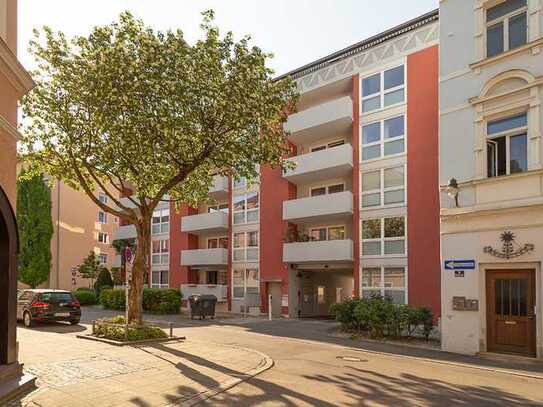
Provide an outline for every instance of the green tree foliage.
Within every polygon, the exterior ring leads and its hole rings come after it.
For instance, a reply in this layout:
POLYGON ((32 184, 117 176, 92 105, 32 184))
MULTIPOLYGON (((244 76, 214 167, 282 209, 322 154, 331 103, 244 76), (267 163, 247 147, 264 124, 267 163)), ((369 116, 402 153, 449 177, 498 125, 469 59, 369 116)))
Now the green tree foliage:
POLYGON ((17 182, 17 220, 19 231, 20 244, 19 267, 19 280, 33 288, 46 281, 49 277, 51 266, 51 250, 50 246, 53 233, 53 228, 51 214, 51 201, 50 190, 40 174, 27 178, 21 177, 17 182))
POLYGON ((213 23, 213 12, 207 11, 202 24, 203 38, 190 45, 180 31, 156 32, 126 11, 111 25, 94 28, 90 36, 70 39, 45 27, 29 45, 39 68, 33 74, 38 86, 23 100, 23 110, 29 121, 22 142, 29 168, 33 172, 40 171, 61 179, 72 187, 83 190, 103 210, 136 227, 138 243, 133 266, 128 308, 130 322, 141 322, 144 277, 147 267, 146 257, 150 251, 150 229, 153 210, 164 198, 193 205, 207 199, 214 174, 253 179, 258 175, 256 165, 282 165, 287 149, 283 124, 296 101, 296 87, 290 77, 276 82, 265 61, 271 56, 251 44, 249 36, 235 42, 232 32, 221 35, 213 23), (94 192, 96 187, 109 197, 108 204, 100 202, 94 192), (123 201, 117 197, 129 187, 135 194, 123 201))
POLYGON ((99 294, 102 289, 106 287, 111 288, 113 288, 114 284, 114 283, 109 270, 105 267, 102 267, 98 274, 97 280, 96 281, 94 285, 95 291, 99 294))
POLYGON ((98 277, 100 273, 105 267, 101 264, 96 255, 92 250, 89 254, 77 268, 79 275, 83 278, 91 280, 91 287, 94 287, 94 282, 98 277))

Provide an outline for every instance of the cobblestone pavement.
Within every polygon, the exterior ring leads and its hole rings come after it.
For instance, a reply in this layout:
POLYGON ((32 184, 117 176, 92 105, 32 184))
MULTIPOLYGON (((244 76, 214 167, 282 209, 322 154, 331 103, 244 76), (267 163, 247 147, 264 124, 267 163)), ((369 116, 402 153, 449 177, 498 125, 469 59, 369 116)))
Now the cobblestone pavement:
POLYGON ((19 405, 31 407, 82 406, 161 406, 190 404, 214 394, 217 389, 227 388, 271 366, 271 360, 261 353, 240 347, 212 344, 201 341, 188 340, 141 346, 131 346, 119 347, 97 342, 76 338, 77 331, 83 331, 85 327, 54 324, 28 329, 19 327, 18 334, 20 360, 24 363, 25 371, 36 376, 38 389, 22 400, 19 405))

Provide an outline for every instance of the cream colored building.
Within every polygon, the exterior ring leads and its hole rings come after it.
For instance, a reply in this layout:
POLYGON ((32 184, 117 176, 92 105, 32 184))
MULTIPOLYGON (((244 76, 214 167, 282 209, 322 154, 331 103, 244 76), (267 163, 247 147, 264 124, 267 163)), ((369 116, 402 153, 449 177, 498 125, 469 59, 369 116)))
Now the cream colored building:
POLYGON ((541 0, 464 0, 442 0, 440 4, 440 178, 441 190, 442 310, 442 349, 449 351, 470 354, 494 352, 543 358, 543 281, 541 271, 543 256, 543 156, 541 103, 543 96, 543 15, 541 0), (454 188, 453 177, 458 183, 458 189, 454 188), (469 263, 472 259, 475 264, 472 270, 469 263))

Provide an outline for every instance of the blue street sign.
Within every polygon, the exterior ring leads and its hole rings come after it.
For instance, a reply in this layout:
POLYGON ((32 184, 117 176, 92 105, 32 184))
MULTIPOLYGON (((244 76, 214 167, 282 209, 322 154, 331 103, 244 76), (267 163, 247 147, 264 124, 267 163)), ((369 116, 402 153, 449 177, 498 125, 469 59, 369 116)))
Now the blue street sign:
POLYGON ((444 262, 444 266, 446 270, 471 270, 475 269, 475 260, 445 260, 444 262))

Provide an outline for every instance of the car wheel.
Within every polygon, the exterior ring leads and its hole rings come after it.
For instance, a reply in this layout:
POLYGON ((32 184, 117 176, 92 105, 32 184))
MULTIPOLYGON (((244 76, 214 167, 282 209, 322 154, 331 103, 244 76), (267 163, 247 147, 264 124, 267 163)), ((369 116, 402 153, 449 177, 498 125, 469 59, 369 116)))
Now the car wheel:
POLYGON ((23 323, 25 327, 32 327, 34 324, 33 319, 32 321, 31 315, 29 311, 25 311, 23 315, 23 323))
POLYGON ((78 319, 74 320, 70 320, 70 324, 72 325, 76 325, 79 324, 80 320, 78 319))

